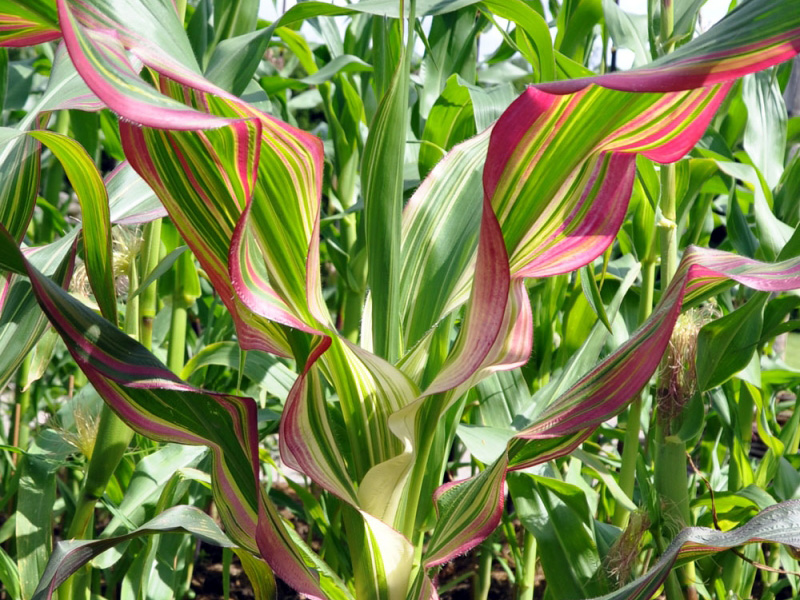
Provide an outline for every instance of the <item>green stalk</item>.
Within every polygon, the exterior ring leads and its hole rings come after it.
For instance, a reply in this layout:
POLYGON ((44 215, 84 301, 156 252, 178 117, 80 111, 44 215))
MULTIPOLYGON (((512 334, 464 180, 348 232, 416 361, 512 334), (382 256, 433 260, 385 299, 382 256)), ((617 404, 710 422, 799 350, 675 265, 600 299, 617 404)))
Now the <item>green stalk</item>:
MULTIPOLYGON (((142 251, 140 258, 141 279, 146 279, 158 264, 161 238, 161 218, 147 224, 144 229, 142 251)), ((155 281, 140 293, 140 341, 147 349, 152 349, 153 325, 157 307, 157 281, 155 281)))
POLYGON ((522 579, 518 583, 518 600, 533 600, 535 580, 537 552, 537 544, 536 539, 531 532, 526 530, 524 534, 523 561, 522 579))
POLYGON ((662 215, 662 220, 659 224, 661 244, 661 273, 662 291, 665 290, 677 270, 677 214, 676 207, 677 203, 676 194, 676 170, 674 164, 661 165, 661 195, 660 204, 662 215))
POLYGON ((173 301, 168 348, 167 366, 175 373, 179 374, 183 368, 185 357, 187 322, 187 310, 200 295, 200 289, 199 280, 191 252, 184 252, 175 262, 175 284, 173 290, 173 301))
MULTIPOLYGON (((640 393, 630 406, 627 420, 621 465, 619 485, 628 498, 633 498, 636 462, 640 447, 639 438, 641 424, 642 398, 640 393)), ((642 289, 640 299, 638 319, 639 324, 643 323, 650 315, 652 311, 655 281, 655 261, 649 257, 643 261, 642 270, 642 289)), ((623 529, 628 525, 629 511, 620 504, 616 504, 612 521, 614 525, 623 529)))
POLYGON ((167 364, 168 368, 178 375, 182 370, 184 365, 187 324, 187 307, 178 299, 176 294, 173 298, 173 306, 170 325, 167 364))
MULTIPOLYGON (((691 513, 689 509, 687 465, 685 444, 679 437, 671 435, 672 423, 661 423, 656 426, 656 439, 655 486, 664 506, 662 513, 667 522, 672 521, 684 526, 692 526, 691 513)), ((660 203, 662 215, 661 230, 661 272, 662 290, 666 290, 676 271, 678 262, 676 169, 674 164, 661 166, 661 196, 660 203)), ((689 563, 680 569, 680 585, 675 572, 670 573, 666 583, 667 600, 678 600, 697 597, 697 592, 693 584, 695 573, 694 563, 689 563)), ((673 0, 661 0, 661 17, 660 42, 662 55, 670 53, 674 48, 672 37, 674 26, 674 13, 673 0)), ((664 389, 660 375, 657 389, 664 389)))
POLYGON ((489 594, 491 583, 491 575, 493 556, 492 542, 491 541, 492 536, 483 541, 479 547, 479 563, 478 570, 475 574, 473 581, 473 600, 486 600, 489 594))
POLYGON ((27 451, 29 440, 29 429, 28 425, 31 400, 31 389, 23 390, 27 381, 31 367, 32 353, 29 352, 22 361, 18 371, 15 392, 15 411, 14 424, 13 445, 27 451))

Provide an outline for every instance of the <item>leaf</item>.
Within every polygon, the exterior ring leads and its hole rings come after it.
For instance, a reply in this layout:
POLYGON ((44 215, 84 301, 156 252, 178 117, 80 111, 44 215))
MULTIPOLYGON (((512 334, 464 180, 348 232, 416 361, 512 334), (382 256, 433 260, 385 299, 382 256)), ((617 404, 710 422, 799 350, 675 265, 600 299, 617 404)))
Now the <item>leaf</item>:
POLYGON ((21 597, 21 589, 18 569, 16 564, 6 552, 0 546, 0 583, 2 583, 11 600, 19 600, 21 597))
POLYGON ((209 60, 205 75, 207 79, 221 88, 237 96, 242 94, 251 80, 263 57, 275 27, 269 27, 222 40, 215 48, 209 60))
POLYGON ((567 93, 576 92, 592 83, 618 90, 669 92, 709 86, 754 72, 788 59, 800 52, 800 41, 796 33, 800 26, 800 14, 794 10, 793 0, 779 0, 767 3, 755 1, 742 2, 706 32, 670 53, 640 68, 628 71, 541 84, 540 89, 552 93, 567 93), (751 26, 757 21, 760 27, 751 26))
POLYGON ((651 598, 663 582, 675 564, 682 564, 727 549, 755 542, 767 542, 796 546, 800 543, 797 524, 800 517, 800 501, 788 501, 766 508, 747 523, 735 529, 723 532, 699 527, 686 528, 678 534, 649 572, 620 589, 595 600, 642 600, 651 598))
POLYGON ((95 557, 118 544, 141 536, 173 532, 188 533, 207 543, 224 547, 230 547, 234 545, 210 517, 197 508, 189 506, 176 506, 161 513, 140 527, 128 533, 116 537, 93 540, 72 540, 59 542, 54 550, 33 596, 33 600, 49 600, 56 589, 72 574, 95 557))
MULTIPOLYGON (((282 400, 286 399, 296 378, 296 374, 287 367, 274 356, 256 351, 249 351, 246 355, 244 366, 244 375, 253 382, 263 386, 265 390, 274 396, 282 400)), ((211 344, 198 351, 185 365, 180 377, 188 380, 193 373, 202 368, 209 365, 219 365, 234 369, 239 369, 240 350, 236 342, 226 341, 211 344)))
POLYGON ((368 72, 372 70, 372 66, 359 58, 352 55, 343 54, 335 57, 321 68, 313 73, 299 80, 310 85, 318 85, 330 80, 336 75, 340 73, 357 72, 368 72))
POLYGON ((159 278, 170 270, 177 260, 189 247, 185 245, 180 245, 162 258, 156 266, 134 291, 127 296, 129 300, 137 296, 159 278))
POLYGON ((613 334, 612 328, 604 307, 599 288, 596 281, 593 267, 589 266, 581 267, 580 273, 581 275, 581 283, 584 294, 593 311, 604 325, 609 332, 613 334))
POLYGON ((77 194, 81 206, 83 245, 87 274, 97 302, 103 315, 114 324, 117 320, 115 281, 113 270, 111 245, 112 241, 107 191, 98 170, 84 148, 75 140, 53 132, 43 131, 33 131, 28 134, 45 144, 58 159, 77 194))
MULTIPOLYGON (((0 355, 0 387, 4 386, 14 374, 26 355, 31 352, 48 325, 48 320, 38 307, 29 282, 19 277, 12 277, 0 313, 0 346, 6 349, 0 355)), ((58 251, 51 254, 41 250, 31 257, 31 261, 62 285, 67 285, 71 279, 74 265, 73 256, 75 235, 62 239, 67 241, 53 244, 58 251)))
MULTIPOLYGON (((122 502, 116 508, 116 512, 99 537, 109 538, 128 533, 132 527, 141 527, 145 522, 148 509, 152 510, 168 481, 181 469, 196 465, 207 452, 205 448, 170 444, 145 457, 137 463, 125 492, 122 502)), ((117 544, 126 544, 121 548, 116 547, 98 557, 94 563, 97 568, 109 568, 123 556, 127 544, 122 539, 117 544)))
POLYGON ((742 81, 742 98, 749 111, 744 134, 743 145, 755 166, 763 175, 768 187, 773 190, 780 180, 784 169, 784 155, 787 132, 787 109, 780 88, 771 71, 762 71, 744 77, 742 81))
POLYGON ((0 127, 0 168, 4 174, 0 186, 0 221, 17 241, 21 242, 32 216, 40 181, 40 145, 33 139, 14 129, 0 127))
POLYGON ((457 75, 449 77, 443 91, 431 108, 422 136, 423 143, 419 153, 419 168, 420 176, 424 178, 436 164, 442 159, 443 155, 457 144, 472 136, 476 133, 472 101, 469 92, 458 80, 457 75))
POLYGON ((524 527, 534 535, 537 541, 537 552, 541 558, 542 567, 552 593, 559 597, 585 597, 602 589, 593 579, 601 564, 597 546, 593 538, 592 528, 593 524, 583 490, 573 485, 553 479, 524 473, 516 473, 508 478, 509 492, 514 503, 517 515, 524 527))
POLYGON ((334 575, 319 576, 325 565, 289 535, 272 506, 261 496, 257 481, 258 466, 257 449, 258 438, 256 405, 252 399, 200 391, 183 383, 136 341, 74 299, 31 266, 6 231, 0 228, 0 267, 27 274, 31 280, 37 299, 64 340, 72 356, 104 399, 132 428, 156 440, 208 446, 212 449, 212 487, 220 515, 230 537, 241 547, 263 554, 281 577, 312 597, 350 598, 349 592, 334 575), (121 363, 115 357, 122 352, 130 362, 121 363))
POLYGON ((545 82, 555 80, 555 61, 549 27, 544 18, 532 7, 522 0, 485 0, 480 6, 488 10, 489 14, 506 19, 516 24, 525 34, 532 43, 532 52, 528 52, 526 47, 520 48, 521 52, 539 74, 539 81, 545 82))
POLYGON ((753 212, 755 217, 757 236, 763 255, 770 260, 776 259, 793 235, 792 228, 778 220, 770 208, 771 193, 762 175, 752 166, 746 164, 719 160, 717 164, 723 172, 747 183, 753 188, 753 212))
POLYGON ((700 391, 705 391, 721 384, 746 366, 757 351, 762 328, 764 307, 768 298, 768 294, 762 293, 754 296, 743 306, 723 317, 705 325, 700 331, 697 338, 697 356, 696 363, 697 381, 700 391))
POLYGON ((397 276, 400 270, 400 231, 403 200, 403 170, 406 141, 406 125, 408 109, 408 71, 411 59, 404 54, 397 67, 388 90, 382 98, 368 135, 364 148, 361 173, 367 257, 367 278, 372 306, 372 343, 375 354, 394 362, 402 354, 398 320, 392 316, 398 313, 399 296, 397 276))
MULTIPOLYGON (((297 4, 288 10, 277 22, 282 26, 287 26, 317 16, 335 16, 351 14, 359 12, 394 18, 398 18, 400 14, 399 5, 393 0, 361 0, 346 7, 341 7, 322 2, 312 0, 297 4)), ((418 17, 449 13, 474 4, 480 0, 418 0, 416 4, 416 13, 418 17)), ((404 16, 408 16, 410 6, 406 3, 404 16)))
POLYGON ((56 480, 55 473, 58 465, 41 457, 29 454, 21 458, 19 488, 17 496, 16 525, 16 550, 22 598, 27 600, 35 595, 36 586, 46 570, 46 566, 52 545, 53 508, 56 498, 56 480))
POLYGON ((634 53, 634 67, 640 67, 651 62, 650 50, 647 41, 647 16, 631 14, 619 8, 617 4, 611 0, 603 0, 603 8, 606 26, 613 40, 615 49, 622 48, 630 50, 634 53))
POLYGON ((44 0, 0 0, 0 46, 20 47, 45 43, 60 38, 60 33, 57 23, 57 18, 51 2, 44 0))
MULTIPOLYGON (((487 522, 493 512, 493 498, 502 493, 503 471, 520 470, 565 455, 574 449, 594 431, 599 424, 621 411, 650 379, 657 367, 666 348, 682 304, 686 306, 717 289, 729 278, 737 282, 762 291, 788 290, 800 287, 800 260, 792 260, 774 264, 764 263, 718 251, 690 247, 685 253, 674 278, 650 317, 628 340, 588 372, 568 390, 538 414, 532 424, 516 434, 509 444, 506 453, 486 471, 495 473, 490 480, 495 490, 477 489, 488 484, 475 478, 456 483, 456 487, 462 490, 447 508, 448 513, 475 515, 475 522, 454 532, 444 523, 438 523, 433 536, 439 536, 436 542, 435 564, 439 564, 477 544, 487 530, 493 529, 487 522), (485 503, 473 505, 469 501, 485 503)), ((444 495, 449 488, 445 486, 437 494, 444 495)))

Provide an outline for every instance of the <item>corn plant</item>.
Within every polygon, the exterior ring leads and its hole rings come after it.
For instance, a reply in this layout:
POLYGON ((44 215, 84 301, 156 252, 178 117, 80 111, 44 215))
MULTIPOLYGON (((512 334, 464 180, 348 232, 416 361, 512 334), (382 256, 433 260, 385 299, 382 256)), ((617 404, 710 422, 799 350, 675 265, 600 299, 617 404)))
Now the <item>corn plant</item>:
MULTIPOLYGON (((67 535, 41 571, 33 598, 50 598, 59 584, 64 598, 86 593, 81 566, 115 544, 155 532, 184 531, 236 550, 252 581, 265 583, 273 574, 311 598, 433 598, 438 567, 473 548, 501 525, 507 478, 517 498, 527 493, 515 474, 572 454, 604 423, 630 406, 628 457, 623 457, 620 504, 630 505, 638 444, 639 394, 657 371, 681 313, 735 285, 772 293, 800 288, 797 235, 771 212, 765 194, 770 188, 755 167, 729 161, 729 176, 752 183, 756 226, 764 231, 757 253, 741 255, 692 245, 678 252, 675 164, 696 146, 739 77, 779 64, 800 52, 800 11, 795 0, 744 2, 708 31, 689 41, 681 39, 670 1, 660 3, 657 60, 630 71, 592 75, 579 61, 585 49, 561 39, 555 51, 544 16, 524 2, 388 2, 369 0, 344 6, 305 1, 262 29, 243 28, 232 12, 227 34, 201 48, 185 27, 204 27, 199 3, 188 20, 185 3, 162 0, 2 0, 0 40, 9 47, 58 41, 48 91, 18 127, 3 129, 0 265, 5 271, 2 310, 24 312, 27 338, 10 346, 4 373, 12 374, 50 322, 106 407, 67 535), (199 295, 192 254, 234 324, 241 364, 263 352, 291 359, 298 369, 280 414, 279 447, 283 463, 308 477, 335 506, 348 546, 331 566, 282 517, 266 490, 260 449, 258 403, 245 395, 196 387, 182 379, 186 309, 199 295), (404 159, 414 124, 409 99, 418 16, 456 12, 467 20, 508 18, 518 25, 514 45, 530 63, 534 82, 480 130, 470 122, 457 132, 436 132, 435 121, 451 100, 472 92, 448 74, 426 94, 431 128, 418 152, 423 178, 405 201, 404 159), (599 321, 581 348, 552 380, 545 366, 533 375, 539 392, 474 476, 443 484, 449 454, 471 394, 492 377, 526 366, 534 346, 534 287, 578 271, 599 321), (173 507, 126 534, 92 540, 91 516, 134 432, 156 441, 209 447, 211 491, 224 535, 208 516, 190 507, 173 507), (171 317, 182 334, 170 343, 168 366, 154 356, 133 293, 119 311, 112 267, 112 222, 149 222, 165 214, 192 252, 177 258, 171 317), (600 360, 609 320, 593 266, 611 248, 626 218, 632 193, 646 189, 648 172, 660 182, 660 200, 636 209, 649 212, 635 242, 643 267, 641 327, 600 360), (78 230, 41 249, 21 247, 36 204, 41 143, 59 160, 81 204, 81 254, 97 310, 65 291, 78 253, 78 230), (292 47, 322 99, 332 144, 254 105, 265 98, 253 75, 273 35, 292 47), (373 85, 340 77, 329 83, 292 27, 307 19, 340 16, 371 20, 373 85), (50 113, 71 108, 112 115, 125 163, 105 180, 78 141, 44 128, 50 113), (322 260, 323 208, 336 196, 343 301, 333 309, 323 295, 322 260), (365 141, 341 123, 367 121, 355 99, 370 92, 375 101, 365 141), (652 311, 656 257, 660 246, 661 294, 652 311), (335 184, 324 180, 326 152, 338 171, 335 184), (114 177, 143 187, 111 194, 114 177), (440 161, 430 149, 447 148, 440 161)), ((800 546, 798 503, 787 499, 728 532, 693 527, 671 537, 660 531, 661 557, 649 571, 605 598, 649 598, 665 582, 671 598, 688 582, 669 573, 674 565, 753 541, 800 546)), ((686 482, 686 445, 669 419, 659 427, 657 471, 676 474, 656 486, 663 496, 686 482)), ((760 330, 748 354, 702 372, 702 389, 714 388, 752 361, 760 330)), ((144 246, 153 241, 146 272, 156 271, 159 224, 148 227, 144 246)), ((758 312, 768 296, 756 294, 745 305, 758 312)), ((618 278, 623 295, 639 272, 618 278)))

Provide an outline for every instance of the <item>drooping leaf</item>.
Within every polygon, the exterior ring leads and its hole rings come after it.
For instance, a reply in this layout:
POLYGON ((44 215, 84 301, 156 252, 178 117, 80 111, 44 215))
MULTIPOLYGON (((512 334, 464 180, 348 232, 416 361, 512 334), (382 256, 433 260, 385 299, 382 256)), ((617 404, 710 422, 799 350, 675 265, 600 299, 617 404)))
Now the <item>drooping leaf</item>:
POLYGON ((128 533, 113 537, 94 540, 71 540, 59 542, 49 560, 46 568, 33 596, 33 600, 49 600, 57 588, 72 574, 95 557, 118 544, 141 536, 173 532, 188 533, 207 543, 224 547, 230 547, 234 545, 210 517, 197 508, 189 506, 177 506, 166 510, 138 528, 128 533))
POLYGON ((543 84, 539 86, 542 90, 553 93, 573 93, 593 83, 612 89, 635 91, 678 91, 712 85, 761 70, 790 58, 800 51, 800 17, 792 0, 782 0, 767 3, 751 0, 740 4, 706 32, 670 53, 643 67, 629 71, 543 84), (758 21, 759 27, 751 26, 758 21))
MULTIPOLYGON (((567 454, 591 434, 599 424, 623 410, 655 372, 665 350, 682 305, 686 306, 717 290, 729 280, 763 291, 791 290, 800 287, 800 260, 791 260, 773 264, 764 263, 718 251, 690 247, 685 254, 674 279, 649 318, 626 342, 586 374, 561 396, 542 410, 532 424, 521 431, 509 443, 507 452, 491 467, 491 471, 520 470, 567 454)), ((430 564, 439 564, 476 544, 487 527, 485 520, 489 505, 468 503, 466 499, 472 497, 486 502, 502 488, 503 476, 492 478, 498 488, 494 491, 477 489, 467 493, 472 486, 481 487, 474 479, 458 483, 465 491, 450 509, 458 514, 472 513, 476 517, 470 533, 462 529, 450 541, 442 530, 436 545, 438 549, 430 564)))
POLYGON ((229 536, 240 546, 265 557, 276 572, 296 588, 313 597, 349 598, 349 593, 337 578, 324 571, 324 564, 290 535, 271 504, 258 488, 257 421, 256 405, 252 399, 200 391, 183 383, 140 344, 70 296, 29 264, 6 231, 0 229, 0 267, 28 275, 40 305, 61 335, 73 357, 103 398, 134 429, 156 440, 210 446, 213 455, 212 486, 221 518, 229 536), (115 358, 122 353, 130 362, 115 358))
POLYGON ((800 501, 795 500, 776 504, 763 510, 745 524, 735 529, 724 532, 705 528, 695 527, 685 529, 676 536, 659 559, 646 574, 618 590, 595 600, 643 600, 651 598, 666 578, 673 566, 731 548, 754 542, 769 542, 791 546, 797 546, 800 541, 798 534, 798 523, 800 519, 800 501))
POLYGON ((87 274, 97 302, 103 315, 115 324, 117 319, 115 284, 112 261, 111 237, 111 225, 107 192, 103 181, 92 160, 80 144, 71 138, 53 132, 43 131, 33 131, 29 134, 47 146, 61 163, 80 202, 83 219, 82 223, 83 245, 87 274))

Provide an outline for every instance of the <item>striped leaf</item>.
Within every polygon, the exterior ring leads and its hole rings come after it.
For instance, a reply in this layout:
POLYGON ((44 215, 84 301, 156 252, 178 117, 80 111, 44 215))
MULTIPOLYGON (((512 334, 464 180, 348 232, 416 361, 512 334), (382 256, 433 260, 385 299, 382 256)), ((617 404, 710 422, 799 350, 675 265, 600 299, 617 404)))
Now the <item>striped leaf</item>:
POLYGON ((18 242, 22 241, 33 213, 40 179, 40 146, 37 141, 18 130, 9 128, 0 128, 0 168, 4 175, 0 183, 0 222, 18 242))
MULTIPOLYGON (((574 449, 603 422, 622 411, 649 381, 661 360, 682 307, 688 307, 733 281, 760 291, 786 291, 800 288, 800 258, 771 264, 760 262, 719 251, 690 247, 686 252, 674 278, 650 317, 629 339, 542 411, 532 424, 516 434, 509 443, 507 451, 489 470, 519 470, 566 455, 574 449)), ((481 483, 475 478, 459 483, 464 489, 457 496, 457 501, 439 505, 439 510, 458 515, 468 523, 471 518, 463 516, 471 513, 473 525, 466 531, 462 528, 453 534, 447 528, 447 519, 442 519, 434 533, 436 553, 428 552, 425 564, 439 564, 469 549, 480 541, 488 528, 486 523, 492 504, 502 489, 505 477, 493 477, 491 486, 481 483)), ((493 522, 495 527, 499 522, 499 513, 493 522)), ((446 488, 438 493, 445 498, 446 488)))
POLYGON ((570 95, 558 96, 530 88, 512 104, 496 124, 492 133, 484 175, 484 188, 502 228, 514 277, 541 277, 572 271, 595 259, 613 240, 624 218, 633 183, 636 152, 660 162, 673 162, 686 154, 702 135, 728 89, 728 85, 665 94, 620 92, 593 86, 570 95))
POLYGON ((60 35, 54 3, 47 0, 0 0, 0 46, 20 47, 43 43, 58 39, 60 35))
MULTIPOLYGON (((48 320, 37 305, 30 284, 14 275, 5 295, 0 294, 0 346, 7 349, 0 354, 0 387, 8 381, 24 358, 32 349, 46 329, 48 320), (7 309, 3 311, 4 301, 7 301, 7 309)), ((144 223, 165 215, 164 210, 150 189, 127 164, 122 164, 105 179, 105 185, 108 191, 111 222, 133 224, 144 223)), ((76 227, 60 239, 50 244, 26 250, 26 256, 37 269, 66 286, 71 279, 72 267, 76 243, 82 227, 76 227)))
POLYGON ((49 559, 43 575, 33 595, 33 600, 49 600, 57 588, 82 566, 103 552, 119 544, 141 536, 172 532, 189 533, 209 544, 225 547, 235 546, 219 528, 213 519, 193 506, 175 506, 164 511, 146 523, 130 532, 122 535, 95 540, 69 540, 59 542, 49 559))
POLYGON ((795 56, 800 50, 800 13, 794 0, 777 0, 768 2, 750 0, 740 3, 721 20, 706 32, 667 55, 641 68, 599 76, 540 84, 540 90, 560 94, 577 92, 593 83, 611 89, 642 92, 664 92, 684 90, 717 84, 766 68, 795 56))
POLYGON ((797 547, 800 542, 800 501, 792 500, 773 505, 761 511, 746 524, 729 531, 721 531, 698 527, 686 528, 678 534, 648 573, 616 591, 595 600, 646 600, 651 599, 669 573, 674 564, 693 560, 745 544, 767 542, 797 547))
POLYGON ((94 163, 85 150, 79 143, 69 137, 48 131, 32 131, 29 135, 46 145, 61 164, 79 200, 83 219, 82 226, 84 256, 89 281, 102 314, 113 323, 117 322, 116 295, 112 259, 112 240, 108 196, 103 180, 94 163))
POLYGON ((212 457, 212 488, 222 521, 230 538, 240 547, 264 557, 278 575, 298 590, 314 598, 350 598, 349 592, 335 576, 327 572, 324 564, 289 531, 259 487, 257 407, 253 399, 201 391, 182 382, 140 344, 76 300, 30 265, 7 232, 0 228, 0 267, 29 277, 38 302, 65 342, 72 356, 104 399, 133 429, 155 440, 209 446, 212 457))

